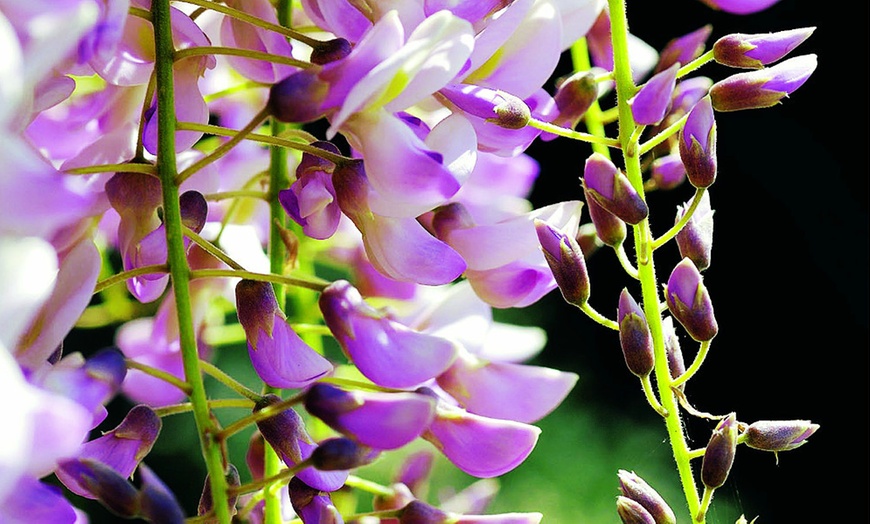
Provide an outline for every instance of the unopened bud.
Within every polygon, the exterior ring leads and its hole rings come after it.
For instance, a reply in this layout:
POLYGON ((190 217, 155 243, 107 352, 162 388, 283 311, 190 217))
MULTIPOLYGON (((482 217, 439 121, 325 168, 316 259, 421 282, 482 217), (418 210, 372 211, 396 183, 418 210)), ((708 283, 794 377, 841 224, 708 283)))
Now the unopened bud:
MULTIPOLYGON (((710 206, 709 192, 704 191, 701 200, 689 220, 675 238, 682 257, 691 259, 700 272, 709 267, 711 262, 713 235, 713 211, 710 206)), ((679 206, 675 220, 677 223, 684 215, 690 206, 687 202, 684 206, 679 206)))
POLYGON ((270 90, 268 104, 271 114, 278 120, 283 122, 300 123, 314 122, 325 115, 321 105, 327 93, 328 84, 317 77, 320 68, 316 67, 295 72, 272 86, 270 90))
MULTIPOLYGON (((201 496, 198 504, 197 515, 202 516, 210 513, 213 509, 213 501, 210 477, 207 473, 205 480, 201 496)), ((240 486, 241 482, 239 472, 235 465, 229 464, 225 473, 225 477, 227 484, 230 488, 240 486)), ((231 490, 228 499, 228 506, 230 514, 234 514, 236 503, 239 495, 231 490)))
POLYGON ((584 193, 586 197, 587 208, 598 238, 604 244, 613 247, 618 247, 625 239, 627 234, 627 230, 625 222, 605 209, 592 198, 584 187, 584 193))
POLYGON ((758 69, 775 62, 783 58, 804 41, 814 32, 815 27, 808 27, 764 34, 744 34, 738 33, 727 35, 717 40, 713 47, 714 60, 719 63, 730 67, 758 69))
POLYGON ((651 177, 657 189, 666 190, 674 189, 682 184, 686 178, 686 170, 679 156, 674 154, 669 154, 655 159, 651 166, 651 177))
POLYGON ((758 421, 751 424, 744 433, 746 445, 755 449, 775 452, 792 450, 805 444, 807 440, 820 426, 805 420, 791 420, 787 421, 758 421))
POLYGON ((710 90, 713 109, 721 112, 771 107, 777 104, 804 84, 817 67, 817 58, 815 53, 791 58, 771 67, 733 75, 713 85, 710 90))
POLYGON ((630 99, 629 103, 635 122, 640 125, 655 125, 661 122, 664 118, 670 105, 672 97, 676 84, 676 76, 680 65, 676 63, 655 75, 645 83, 634 97, 630 99))
POLYGON ((627 497, 623 496, 617 496, 617 512, 623 524, 656 524, 654 517, 638 502, 627 497))
POLYGON ((718 332, 718 325, 714 315, 712 303, 706 287, 698 270, 690 259, 684 258, 673 270, 667 283, 666 300, 670 311, 674 318, 680 322, 692 338, 700 342, 711 340, 718 332))
POLYGON ((647 205, 630 183, 627 177, 606 157, 598 153, 594 153, 586 160, 584 171, 583 186, 587 196, 592 198, 605 209, 625 222, 634 225, 646 218, 649 212, 647 205))
POLYGON ((730 471, 735 457, 738 433, 736 414, 732 413, 720 421, 713 433, 704 453, 701 469, 701 479, 705 486, 711 489, 716 489, 724 484, 730 471))
POLYGON ((594 75, 590 72, 583 70, 559 81, 554 98, 559 114, 552 123, 559 126, 573 129, 599 95, 594 75))
POLYGON ((690 183, 697 188, 706 188, 713 184, 717 176, 716 127, 712 102, 710 96, 705 96, 691 109, 684 126, 680 131, 678 140, 680 157, 690 183))
POLYGON ((399 519, 400 524, 447 524, 450 520, 450 515, 439 509, 418 500, 414 500, 407 505, 401 512, 399 519))
POLYGON ((518 97, 502 91, 471 85, 456 85, 443 88, 438 92, 460 109, 471 115, 484 119, 488 122, 507 129, 520 129, 526 126, 531 117, 531 111, 528 105, 518 97))
POLYGON ((624 496, 637 502, 652 515, 656 524, 676 524, 676 517, 673 511, 657 491, 656 491, 640 477, 633 472, 629 472, 624 470, 619 470, 618 475, 620 482, 620 491, 624 496))
POLYGON ((627 289, 623 289, 620 295, 617 317, 619 328, 619 338, 625 361, 628 368, 633 374, 639 377, 644 377, 650 374, 654 367, 654 353, 652 337, 644 313, 627 289))
POLYGON ((688 34, 673 39, 666 44, 659 53, 659 61, 653 73, 658 73, 676 64, 686 64, 698 57, 703 53, 707 40, 712 31, 712 25, 708 24, 688 34))
POLYGON ((543 221, 535 219, 535 226, 538 238, 545 258, 553 274, 555 280, 565 300, 569 303, 579 307, 586 303, 590 295, 590 285, 584 256, 580 247, 575 238, 543 221))
POLYGON ((352 49, 352 45, 345 38, 337 38, 330 40, 321 42, 311 51, 310 59, 311 63, 318 65, 322 65, 342 59, 349 55, 352 49))
POLYGON ((359 444, 350 439, 342 437, 328 439, 322 442, 313 451, 310 458, 314 467, 322 471, 343 470, 348 470, 368 464, 377 457, 377 453, 370 448, 359 444))

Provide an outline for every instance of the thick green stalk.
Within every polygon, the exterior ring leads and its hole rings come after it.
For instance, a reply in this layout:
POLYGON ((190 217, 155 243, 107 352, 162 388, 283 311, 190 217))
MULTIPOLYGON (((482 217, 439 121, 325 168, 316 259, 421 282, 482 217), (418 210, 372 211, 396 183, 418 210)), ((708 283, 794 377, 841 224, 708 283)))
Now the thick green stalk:
POLYGON ((175 148, 175 110, 173 80, 173 48, 169 0, 153 0, 151 9, 156 53, 155 73, 157 81, 157 113, 159 134, 158 138, 157 169, 162 185, 164 221, 168 251, 167 261, 169 266, 176 303, 181 352, 186 381, 190 386, 190 400, 210 481, 215 519, 222 524, 230 523, 224 462, 219 444, 214 438, 216 428, 211 418, 199 361, 197 342, 194 329, 189 286, 189 268, 184 247, 178 188, 175 182, 177 171, 175 148))
MULTIPOLYGON (((653 259, 649 219, 645 219, 633 228, 638 266, 638 275, 641 285, 644 310, 653 339, 655 358, 655 376, 662 407, 666 410, 665 423, 677 468, 690 514, 697 515, 701 505, 691 466, 688 448, 676 397, 670 387, 671 379, 664 342, 661 314, 659 310, 660 301, 653 259)), ((614 71, 618 103, 619 125, 619 139, 622 146, 627 178, 643 198, 644 193, 637 139, 634 132, 636 128, 628 101, 635 93, 637 89, 631 76, 628 48, 628 28, 624 0, 608 0, 610 12, 614 57, 614 71)))

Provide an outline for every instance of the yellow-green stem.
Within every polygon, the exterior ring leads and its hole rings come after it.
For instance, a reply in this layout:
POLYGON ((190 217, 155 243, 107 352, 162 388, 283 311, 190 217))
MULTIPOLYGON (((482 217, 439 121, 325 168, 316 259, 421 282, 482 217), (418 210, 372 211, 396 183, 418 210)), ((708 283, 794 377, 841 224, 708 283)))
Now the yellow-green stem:
POLYGON ((189 397, 192 405, 201 448, 210 480, 210 485, 216 521, 221 524, 229 524, 231 520, 228 504, 228 498, 224 459, 220 445, 214 438, 216 430, 209 408, 203 378, 199 364, 198 346, 193 321, 189 284, 190 270, 187 260, 183 236, 178 187, 175 182, 177 171, 175 148, 175 136, 176 124, 173 82, 173 65, 174 51, 169 0, 153 0, 151 9, 154 31, 158 132, 156 165, 161 182, 164 218, 167 246, 167 259, 171 275, 177 315, 180 347, 185 377, 191 389, 189 397))
MULTIPOLYGON (((700 507, 700 500, 692 472, 686 439, 680 418, 677 400, 670 386, 671 380, 664 343, 658 286, 653 260, 649 219, 645 219, 634 227, 635 246, 638 264, 638 276, 641 284, 644 310, 653 340, 655 359, 655 376, 661 403, 668 415, 664 418, 670 443, 690 514, 697 515, 700 507)), ((632 139, 636 126, 628 102, 637 89, 631 75, 628 46, 628 26, 624 0, 608 0, 610 14, 619 120, 619 137, 623 149, 626 174, 633 187, 645 198, 636 138, 633 145, 629 143, 632 139)))

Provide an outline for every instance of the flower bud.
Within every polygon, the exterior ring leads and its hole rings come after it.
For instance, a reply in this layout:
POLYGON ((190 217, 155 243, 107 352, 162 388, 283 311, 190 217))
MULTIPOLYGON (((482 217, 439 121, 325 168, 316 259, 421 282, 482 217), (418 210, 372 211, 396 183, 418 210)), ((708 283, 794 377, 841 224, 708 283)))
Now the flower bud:
POLYGON ((619 470, 618 475, 620 482, 620 491, 622 495, 638 503, 652 515, 656 524, 676 524, 676 517, 673 511, 659 494, 640 477, 633 472, 629 472, 624 470, 619 470))
POLYGON ((733 75, 713 85, 710 90, 713 108, 719 112, 771 107, 803 85, 817 67, 817 58, 815 53, 791 58, 771 67, 733 75))
POLYGON ((590 285, 584 257, 579 245, 573 236, 569 235, 541 220, 535 219, 535 226, 544 256, 553 274, 555 280, 565 300, 569 303, 579 307, 586 303, 590 295, 590 285))
POLYGON ((181 217, 183 225, 197 233, 201 232, 207 220, 208 206, 204 196, 199 191, 184 191, 179 198, 181 217))
MULTIPOLYGON (((714 212, 710 207, 710 201, 709 192, 704 192, 698 205, 693 214, 680 232, 675 237, 681 256, 692 260, 700 272, 710 267, 713 236, 713 216, 714 212)), ((679 206, 675 220, 676 223, 682 218, 690 206, 687 202, 684 206, 679 206)))
POLYGON ((558 81, 554 100, 559 114, 552 123, 559 126, 573 129, 598 96, 598 89, 593 73, 586 71, 573 73, 575 74, 558 81))
POLYGON ((309 486, 297 476, 292 478, 288 485, 288 493, 292 507, 302 521, 321 524, 343 524, 343 520, 340 514, 333 504, 329 494, 309 486))
POLYGON ((656 524, 655 518, 638 502, 627 497, 623 496, 617 496, 617 512, 623 524, 656 524))
POLYGON ((718 333, 718 326, 714 315, 712 303, 708 292, 702 281, 702 277, 693 262, 685 257, 673 270, 668 281, 666 291, 666 300, 670 311, 674 318, 680 322, 692 338, 700 342, 711 340, 718 333))
POLYGON ((81 458, 61 462, 61 467, 66 479, 65 484, 71 481, 82 490, 79 492, 88 498, 97 500, 113 513, 121 517, 132 518, 139 514, 139 494, 135 487, 121 474, 111 467, 97 460, 81 458))
POLYGON ((347 470, 362 466, 371 462, 377 457, 377 453, 370 448, 361 445, 350 439, 342 437, 328 439, 322 442, 315 448, 310 457, 315 468, 326 471, 339 470, 347 470))
POLYGON ((520 98, 502 91, 471 85, 464 84, 442 88, 439 92, 461 110, 483 119, 488 122, 507 129, 520 129, 525 127, 531 117, 531 111, 528 105, 520 98))
POLYGON ((159 477, 145 464, 141 464, 138 472, 141 483, 139 493, 141 517, 148 522, 166 524, 184 524, 185 520, 184 513, 176 497, 159 477))
POLYGON ((651 178, 657 189, 666 190, 674 189, 683 183, 686 178, 686 170, 679 155, 669 154, 655 159, 652 163, 651 168, 651 178))
POLYGON ((317 46, 312 51, 310 57, 311 64, 322 65, 342 59, 349 55, 352 49, 352 45, 345 38, 336 38, 326 41, 319 42, 317 46))
POLYGON ((680 131, 678 140, 680 156, 688 178, 691 184, 698 188, 705 188, 710 186, 715 180, 717 173, 716 134, 716 126, 711 98, 705 95, 690 111, 684 126, 680 131))
POLYGON ((318 78, 319 69, 318 67, 296 71, 271 87, 267 104, 272 115, 278 120, 283 122, 300 123, 312 122, 324 116, 325 112, 321 109, 321 105, 328 92, 328 84, 318 78))
POLYGON ((805 444, 807 440, 820 426, 805 420, 791 420, 787 421, 758 421, 751 424, 744 433, 746 445, 755 449, 775 452, 792 450, 805 444))
POLYGON ((646 82, 634 97, 630 99, 629 103, 635 122, 640 125, 655 125, 661 122, 664 118, 670 105, 672 96, 676 85, 676 76, 679 69, 679 63, 675 63, 663 71, 655 75, 646 82))
POLYGON ((627 233, 626 223, 608 211, 598 204, 584 188, 584 193, 586 197, 586 201, 592 223, 595 229, 598 240, 604 244, 613 247, 618 247, 625 240, 627 233))
POLYGON ((712 31, 712 25, 708 24, 688 34, 673 39, 664 46, 659 54, 659 61, 653 73, 658 73, 670 67, 675 64, 687 64, 702 54, 704 50, 705 44, 712 31))
POLYGON ((644 377, 650 374, 654 367, 654 353, 652 337, 644 313, 626 288, 620 294, 617 317, 619 326, 619 338, 626 364, 629 370, 638 377, 644 377))
POLYGON ((736 451, 738 432, 736 414, 732 413, 720 421, 713 433, 704 453, 701 469, 701 479, 705 486, 711 489, 715 489, 723 485, 727 478, 733 463, 736 451))
POLYGON ((646 218, 649 211, 647 205, 630 183, 627 177, 608 159, 599 153, 593 153, 586 161, 582 183, 587 196, 592 198, 605 209, 625 222, 634 225, 646 218))
POLYGON ((727 35, 717 40, 713 47, 714 58, 716 62, 730 67, 758 69, 775 62, 784 57, 809 37, 814 32, 815 26, 765 34, 744 34, 738 33, 727 35))
MULTIPOLYGON (((197 515, 202 516, 207 514, 213 510, 213 500, 211 488, 210 476, 207 473, 202 492, 197 509, 197 515)), ((241 485, 240 475, 238 470, 235 465, 229 464, 225 473, 225 477, 227 484, 230 488, 237 487, 241 485)), ((228 501, 228 506, 230 514, 234 514, 236 503, 239 495, 231 491, 228 501)))
POLYGON ((447 524, 450 520, 450 515, 439 509, 418 500, 409 503, 402 511, 399 520, 400 524, 447 524))
MULTIPOLYGON (((686 372, 686 368, 678 337, 675 331, 672 317, 668 316, 663 319, 662 328, 664 342, 668 363, 669 370, 671 378, 675 379, 686 372)), ((682 390, 685 384, 679 384, 678 389, 682 390)))

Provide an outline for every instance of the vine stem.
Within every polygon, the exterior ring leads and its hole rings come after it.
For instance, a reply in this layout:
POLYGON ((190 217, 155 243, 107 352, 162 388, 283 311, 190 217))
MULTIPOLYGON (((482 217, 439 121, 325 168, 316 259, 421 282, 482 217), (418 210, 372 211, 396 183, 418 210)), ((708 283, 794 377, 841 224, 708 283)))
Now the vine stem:
MULTIPOLYGON (((650 224, 648 218, 634 226, 635 246, 638 265, 638 275, 641 285, 644 310, 653 340, 655 359, 655 376, 661 404, 668 414, 664 418, 669 440, 690 514, 694 516, 699 515, 701 503, 692 472, 688 448, 675 395, 670 387, 671 379, 664 342, 658 287, 652 253, 650 224)), ((614 75, 616 83, 619 123, 619 137, 624 155, 626 174, 633 187, 645 198, 637 140, 634 134, 636 127, 628 102, 637 90, 631 75, 628 46, 628 25, 624 0, 608 0, 614 58, 614 75)))
POLYGON ((214 437, 217 430, 211 416, 199 362, 198 348, 192 314, 189 285, 190 271, 185 250, 179 199, 179 189, 175 182, 177 174, 177 163, 175 149, 175 138, 176 124, 173 81, 173 61, 175 50, 173 44, 169 0, 153 0, 151 7, 156 58, 155 67, 158 128, 158 147, 156 164, 161 183, 167 247, 167 259, 171 276, 176 306, 181 354, 186 381, 190 386, 190 399, 202 451, 210 481, 210 485, 216 521, 222 524, 229 524, 231 520, 228 503, 228 487, 220 444, 214 437))

